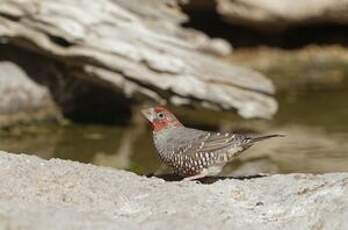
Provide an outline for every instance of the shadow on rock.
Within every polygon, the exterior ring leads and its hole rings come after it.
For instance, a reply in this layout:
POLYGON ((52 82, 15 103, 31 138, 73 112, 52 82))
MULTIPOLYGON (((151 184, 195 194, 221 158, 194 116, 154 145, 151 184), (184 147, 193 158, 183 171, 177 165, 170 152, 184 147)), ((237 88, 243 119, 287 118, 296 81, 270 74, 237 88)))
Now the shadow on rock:
MULTIPOLYGON (((203 184, 211 184, 216 182, 220 180, 234 179, 239 180, 245 180, 259 178, 267 176, 266 174, 255 174, 257 175, 240 176, 236 177, 226 176, 216 176, 206 177, 199 179, 195 180, 203 184)), ((175 174, 164 174, 156 175, 152 173, 153 174, 149 174, 145 176, 148 177, 156 177, 164 180, 169 182, 174 181, 180 181, 184 178, 175 174)))

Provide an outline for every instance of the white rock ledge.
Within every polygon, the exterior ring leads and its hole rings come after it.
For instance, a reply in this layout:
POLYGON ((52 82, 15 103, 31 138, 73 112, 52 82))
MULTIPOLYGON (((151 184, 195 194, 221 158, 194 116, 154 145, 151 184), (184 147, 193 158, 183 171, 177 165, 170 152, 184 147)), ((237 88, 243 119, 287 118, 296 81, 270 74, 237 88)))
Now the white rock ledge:
POLYGON ((74 162, 55 159, 47 161, 34 156, 24 155, 16 155, 0 151, 0 229, 283 229, 348 229, 348 173, 334 173, 321 175, 301 174, 278 175, 248 180, 229 179, 218 181, 212 184, 200 184, 196 182, 166 182, 160 179, 137 176, 133 173, 74 162))

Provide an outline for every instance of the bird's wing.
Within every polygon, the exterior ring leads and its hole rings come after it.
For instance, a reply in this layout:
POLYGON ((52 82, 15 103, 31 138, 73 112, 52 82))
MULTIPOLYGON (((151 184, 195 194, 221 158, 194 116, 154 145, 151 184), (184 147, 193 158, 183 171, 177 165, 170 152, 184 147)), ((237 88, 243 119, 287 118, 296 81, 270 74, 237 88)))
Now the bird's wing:
POLYGON ((199 160, 203 159, 210 162, 225 162, 229 161, 242 152, 253 145, 254 143, 270 138, 277 137, 283 135, 271 135, 258 137, 254 137, 245 135, 230 133, 226 133, 210 132, 183 127, 177 130, 178 132, 173 135, 177 139, 173 139, 173 144, 168 146, 172 146, 171 152, 175 152, 185 157, 187 157, 193 160, 199 160))
POLYGON ((236 134, 228 133, 221 134, 219 133, 208 133, 201 141, 197 143, 198 150, 204 152, 208 152, 222 150, 227 148, 236 147, 246 146, 250 144, 251 139, 250 137, 236 134))
POLYGON ((252 138, 240 134, 224 133, 223 134, 215 132, 198 131, 192 130, 191 136, 187 138, 185 144, 180 146, 180 152, 192 158, 198 158, 202 155, 210 156, 220 158, 219 155, 230 158, 237 153, 242 151, 246 149, 252 145, 252 138))

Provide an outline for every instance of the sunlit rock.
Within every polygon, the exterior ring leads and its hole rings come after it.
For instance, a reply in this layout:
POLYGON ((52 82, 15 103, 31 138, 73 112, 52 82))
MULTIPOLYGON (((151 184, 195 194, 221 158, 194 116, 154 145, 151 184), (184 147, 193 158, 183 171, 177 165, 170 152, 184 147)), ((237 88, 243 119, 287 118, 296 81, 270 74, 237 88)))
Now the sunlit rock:
POLYGON ((189 182, 169 182, 156 178, 148 178, 124 171, 56 159, 48 161, 26 155, 14 155, 0 151, 0 229, 152 229, 212 229, 317 229, 348 229, 348 173, 335 173, 318 175, 306 174, 299 174, 277 175, 246 180, 228 179, 220 180, 210 184, 201 184, 193 181, 189 182))

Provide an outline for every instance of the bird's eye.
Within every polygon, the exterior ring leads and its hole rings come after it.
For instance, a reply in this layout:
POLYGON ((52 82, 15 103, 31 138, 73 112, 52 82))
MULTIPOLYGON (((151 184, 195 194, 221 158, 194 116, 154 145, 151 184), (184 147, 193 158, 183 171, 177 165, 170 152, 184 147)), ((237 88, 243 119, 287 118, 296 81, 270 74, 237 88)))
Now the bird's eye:
POLYGON ((158 115, 158 118, 163 119, 164 118, 164 114, 162 113, 158 113, 157 117, 158 115))

